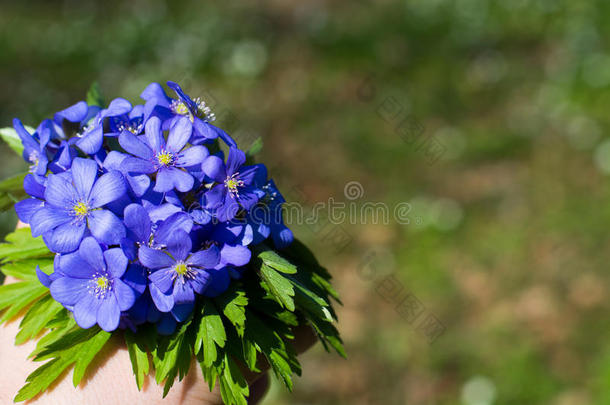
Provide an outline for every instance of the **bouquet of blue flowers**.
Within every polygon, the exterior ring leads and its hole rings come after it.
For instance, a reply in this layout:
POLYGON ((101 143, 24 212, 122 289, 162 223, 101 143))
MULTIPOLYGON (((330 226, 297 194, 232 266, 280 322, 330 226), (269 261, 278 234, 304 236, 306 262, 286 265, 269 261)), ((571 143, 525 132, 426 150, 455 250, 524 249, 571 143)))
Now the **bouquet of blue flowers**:
POLYGON ((255 164, 254 155, 262 146, 258 141, 247 151, 241 150, 231 136, 211 123, 215 116, 203 100, 190 98, 175 82, 166 83, 176 95, 169 97, 160 84, 152 83, 140 94, 145 103, 135 106, 120 97, 104 105, 96 85, 88 92, 87 99, 56 113, 33 129, 14 119, 13 128, 0 129, 0 136, 31 165, 28 173, 0 182, 0 210, 14 207, 20 220, 30 227, 12 232, 0 246, 0 270, 19 281, 0 287, 0 323, 23 315, 16 344, 39 338, 33 359, 46 362, 30 376, 14 401, 25 401, 42 393, 68 369, 74 367, 74 386, 78 385, 97 354, 114 334, 121 335, 128 347, 138 388, 152 371, 166 394, 177 379, 183 379, 195 357, 211 390, 218 381, 226 404, 246 404, 248 388, 240 369, 258 370, 257 362, 264 358, 278 377, 292 389, 292 376, 301 372, 292 343, 294 327, 309 324, 328 351, 331 347, 344 356, 331 299, 339 300, 330 283, 330 275, 284 223, 281 206, 285 201, 263 164, 255 164))

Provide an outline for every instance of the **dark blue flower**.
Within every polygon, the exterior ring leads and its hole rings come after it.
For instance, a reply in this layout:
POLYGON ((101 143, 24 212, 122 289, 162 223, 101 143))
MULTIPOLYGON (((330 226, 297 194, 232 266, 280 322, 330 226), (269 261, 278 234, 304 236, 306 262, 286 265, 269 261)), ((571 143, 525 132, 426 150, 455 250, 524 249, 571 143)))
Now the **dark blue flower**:
POLYGON ((66 306, 72 307, 75 319, 79 327, 87 329, 97 324, 104 330, 110 332, 115 330, 119 325, 121 311, 127 311, 132 307, 136 299, 136 292, 122 280, 129 262, 120 249, 115 248, 104 251, 92 237, 84 239, 78 251, 72 254, 64 255, 60 257, 60 265, 63 275, 50 283, 50 292, 54 299, 66 306))
POLYGON ((246 160, 245 154, 241 150, 232 147, 229 151, 226 165, 220 157, 216 156, 210 156, 203 162, 203 170, 206 175, 216 183, 210 190, 205 193, 203 205, 208 209, 213 210, 216 217, 222 222, 232 220, 237 214, 241 208, 248 210, 256 204, 259 198, 256 192, 256 188, 252 185, 258 166, 243 166, 246 160))
POLYGON ((102 207, 122 197, 125 192, 125 183, 122 175, 116 171, 111 171, 98 177, 98 165, 92 160, 88 159, 76 158, 69 172, 49 176, 47 186, 44 194, 45 200, 44 206, 30 217, 30 223, 33 236, 43 235, 46 244, 52 251, 60 253, 68 253, 77 249, 88 231, 101 243, 108 245, 118 244, 125 236, 125 229, 121 220, 113 213, 102 207))
POLYGON ((186 147, 192 135, 192 128, 186 118, 180 118, 169 131, 167 142, 164 138, 160 120, 155 117, 151 117, 146 124, 144 138, 140 138, 135 135, 124 131, 118 139, 122 147, 133 156, 124 160, 122 164, 123 169, 131 174, 156 174, 156 181, 153 190, 159 192, 167 192, 175 189, 182 192, 190 192, 196 179, 189 173, 189 169, 195 166, 200 166, 208 155, 207 149, 203 146, 186 147))
POLYGON ((30 134, 24 127, 19 119, 15 118, 13 121, 14 128, 22 142, 24 148, 23 153, 23 157, 26 162, 30 163, 30 172, 38 176, 45 176, 47 172, 47 167, 49 162, 47 154, 46 147, 50 139, 51 135, 50 129, 44 128, 40 134, 38 133, 30 134))
POLYGON ((192 243, 188 234, 180 229, 173 233, 172 238, 166 249, 160 250, 145 246, 140 247, 138 256, 141 263, 151 270, 149 287, 153 301, 158 309, 162 312, 169 312, 176 306, 180 305, 184 315, 188 316, 195 300, 195 294, 202 294, 207 287, 211 272, 218 265, 220 258, 219 249, 215 246, 191 254, 192 243))
POLYGON ((44 200, 45 186, 34 176, 30 174, 25 176, 23 186, 26 193, 31 196, 31 197, 16 203, 15 208, 18 218, 25 223, 30 223, 31 216, 37 211, 44 206, 44 200))

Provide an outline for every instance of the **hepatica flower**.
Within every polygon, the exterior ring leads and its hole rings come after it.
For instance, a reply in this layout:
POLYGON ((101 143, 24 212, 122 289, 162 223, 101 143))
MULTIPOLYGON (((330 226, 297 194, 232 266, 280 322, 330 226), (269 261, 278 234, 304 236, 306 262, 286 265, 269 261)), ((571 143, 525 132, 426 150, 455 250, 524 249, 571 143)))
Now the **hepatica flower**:
POLYGON ((167 192, 175 189, 181 192, 191 191, 195 180, 190 171, 200 171, 200 165, 208 155, 207 149, 203 146, 187 146, 192 134, 192 127, 186 118, 181 118, 170 128, 167 140, 164 138, 160 120, 156 117, 151 117, 145 125, 145 136, 141 138, 129 132, 122 132, 119 138, 120 145, 133 156, 126 159, 122 164, 124 169, 131 174, 149 174, 157 176, 153 190, 159 192, 167 192))
POLYGON ((188 233, 178 229, 165 251, 144 246, 139 249, 139 261, 153 272, 148 276, 151 281, 150 290, 152 298, 157 308, 162 312, 168 312, 173 309, 175 305, 185 304, 191 307, 195 300, 195 294, 202 294, 206 288, 210 274, 220 261, 219 249, 215 246, 191 254, 192 243, 188 233))
POLYGON ((132 307, 136 299, 136 292, 121 279, 125 274, 129 262, 120 249, 115 248, 104 251, 92 236, 84 239, 78 251, 71 254, 62 256, 59 263, 62 275, 50 283, 50 291, 54 299, 66 306, 73 308, 74 318, 79 326, 86 329, 96 324, 106 331, 112 331, 117 329, 122 311, 127 311, 132 307))
POLYGON ((52 251, 60 253, 68 253, 77 249, 85 235, 89 233, 95 237, 99 242, 109 245, 118 244, 125 235, 125 229, 122 221, 112 212, 104 208, 105 205, 119 199, 125 192, 125 185, 123 177, 118 171, 112 171, 98 177, 98 167, 94 160, 75 158, 69 172, 49 176, 44 196, 45 202, 43 207, 31 216, 30 221, 33 237, 42 235, 47 245, 52 251))
POLYGON ((155 323, 160 333, 169 334, 188 317, 199 300, 217 296, 225 292, 233 281, 247 271, 252 258, 251 247, 272 238, 278 248, 286 247, 294 238, 281 217, 282 197, 263 165, 245 165, 246 155, 229 135, 210 124, 214 116, 204 101, 189 97, 177 83, 168 82, 177 98, 169 98, 159 84, 153 83, 142 93, 146 105, 133 105, 125 99, 115 98, 105 108, 78 102, 42 122, 34 132, 15 119, 14 126, 24 146, 24 159, 32 166, 22 185, 29 197, 14 206, 20 220, 29 224, 33 237, 41 236, 49 249, 57 253, 52 275, 36 269, 40 282, 50 288, 52 297, 73 313, 79 327, 88 328, 96 324, 108 331, 126 327, 136 328, 143 323, 155 323), (266 213, 280 211, 280 216, 265 215, 256 223, 255 208, 266 213), (217 152, 225 146, 229 148, 225 161, 221 152, 210 155, 208 147, 217 152))
POLYGON ((205 207, 215 211, 217 218, 221 221, 228 221, 234 218, 241 208, 248 210, 254 206, 258 201, 258 197, 255 187, 252 185, 258 166, 243 166, 246 160, 245 152, 231 146, 227 160, 226 165, 220 157, 216 156, 209 156, 203 164, 203 172, 216 183, 205 195, 204 202, 205 207))

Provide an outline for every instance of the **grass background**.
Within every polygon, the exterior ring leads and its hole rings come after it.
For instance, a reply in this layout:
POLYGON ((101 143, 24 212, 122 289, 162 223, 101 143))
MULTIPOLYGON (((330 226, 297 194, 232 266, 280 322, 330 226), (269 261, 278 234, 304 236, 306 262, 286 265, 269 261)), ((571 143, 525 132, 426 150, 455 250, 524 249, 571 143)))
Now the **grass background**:
MULTIPOLYGON (((295 226, 296 234, 312 246, 332 271, 345 305, 338 311, 350 361, 327 355, 319 347, 303 356, 304 374, 291 397, 275 383, 265 403, 274 404, 534 404, 585 405, 610 403, 610 337, 608 283, 610 208, 610 150, 608 108, 610 100, 609 3, 601 0, 432 0, 215 2, 115 1, 68 1, 0 2, 0 126, 8 126, 14 116, 31 125, 84 97, 91 82, 98 81, 107 97, 122 96, 134 101, 149 81, 177 80, 193 96, 201 95, 214 106, 219 125, 248 142, 260 134, 266 145, 261 157, 290 200, 310 206, 330 198, 347 203, 343 187, 352 180, 362 184, 363 196, 352 203, 383 202, 392 207, 409 202, 409 223, 372 224, 371 218, 358 224, 332 224, 322 220, 315 226, 295 226), (444 325, 445 333, 431 344, 401 303, 405 296, 417 302, 444 325), (443 153, 430 155, 404 133, 439 144, 443 153)), ((22 172, 26 166, 2 144, 0 176, 22 172)), ((14 227, 14 213, 0 215, 2 234, 14 227)))

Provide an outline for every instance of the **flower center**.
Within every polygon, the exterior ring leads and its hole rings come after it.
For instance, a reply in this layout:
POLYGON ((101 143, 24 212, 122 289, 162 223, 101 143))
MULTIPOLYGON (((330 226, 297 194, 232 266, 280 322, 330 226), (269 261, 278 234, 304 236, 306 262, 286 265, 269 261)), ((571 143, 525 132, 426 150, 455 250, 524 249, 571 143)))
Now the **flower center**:
POLYGON ((118 124, 117 127, 118 132, 126 131, 130 132, 135 135, 138 135, 142 129, 143 128, 143 124, 142 119, 135 119, 133 120, 125 122, 126 121, 124 121, 118 124))
POLYGON ((163 152, 158 153, 156 157, 159 164, 163 166, 168 166, 172 165, 174 161, 174 157, 171 153, 166 151, 161 151, 163 152))
POLYGON ((89 212, 89 207, 86 203, 81 201, 82 202, 77 202, 73 207, 73 214, 78 217, 81 218, 86 216, 89 212))
POLYGON ((183 102, 178 100, 174 100, 170 105, 170 109, 176 114, 185 116, 190 114, 190 111, 187 105, 183 102))
POLYGON ((182 262, 178 262, 173 268, 173 273, 172 277, 174 280, 178 278, 184 283, 185 279, 194 279, 195 275, 195 273, 186 263, 182 262))
POLYGON ((228 190, 231 195, 235 197, 235 196, 239 196, 239 194, 238 187, 242 187, 245 185, 244 181, 237 178, 236 177, 240 174, 235 172, 232 176, 228 177, 227 178, 224 183, 228 190))
POLYGON ((98 298, 105 298, 109 291, 111 291, 113 286, 113 282, 104 274, 96 273, 93 278, 91 283, 89 286, 89 291, 98 298))

